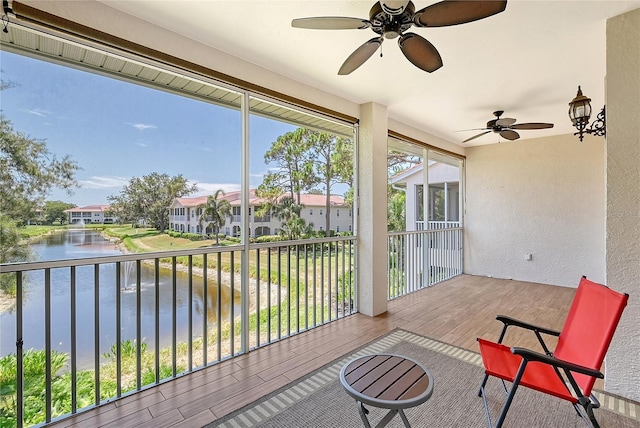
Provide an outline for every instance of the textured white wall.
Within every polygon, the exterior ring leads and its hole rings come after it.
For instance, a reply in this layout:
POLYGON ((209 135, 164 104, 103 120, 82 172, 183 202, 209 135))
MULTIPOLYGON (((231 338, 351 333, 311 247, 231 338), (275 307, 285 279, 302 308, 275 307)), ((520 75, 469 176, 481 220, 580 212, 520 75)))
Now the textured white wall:
POLYGON ((472 147, 466 150, 466 197, 464 273, 575 287, 583 274, 595 281, 603 281, 605 269, 604 250, 604 138, 588 137, 581 143, 572 135, 559 136, 472 147), (524 260, 527 253, 532 253, 532 261, 524 260))
POLYGON ((606 283, 612 288, 629 294, 630 298, 606 359, 605 389, 640 402, 640 106, 640 8, 607 21, 607 165, 606 210, 607 214, 606 235, 606 283))

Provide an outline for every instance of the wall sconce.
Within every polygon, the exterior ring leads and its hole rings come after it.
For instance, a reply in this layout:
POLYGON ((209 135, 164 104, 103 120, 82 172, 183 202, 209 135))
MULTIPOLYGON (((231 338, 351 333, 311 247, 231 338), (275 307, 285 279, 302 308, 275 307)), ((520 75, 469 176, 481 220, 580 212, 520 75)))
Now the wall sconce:
POLYGON ((579 131, 573 134, 578 135, 581 142, 583 141, 583 134, 591 134, 597 136, 602 136, 606 137, 606 124, 605 105, 590 126, 588 127, 591 114, 591 107, 590 103, 591 99, 583 95, 580 85, 576 96, 569 104, 569 116, 573 125, 579 131))

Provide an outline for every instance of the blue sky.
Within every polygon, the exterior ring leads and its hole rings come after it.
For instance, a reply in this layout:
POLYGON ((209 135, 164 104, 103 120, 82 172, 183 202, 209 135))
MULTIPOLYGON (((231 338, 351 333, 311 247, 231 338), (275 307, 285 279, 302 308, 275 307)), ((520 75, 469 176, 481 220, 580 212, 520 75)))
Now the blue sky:
MULTIPOLYGON (((86 72, 6 52, 0 51, 2 78, 14 82, 17 86, 1 91, 1 107, 4 116, 12 122, 14 129, 32 138, 46 141, 48 149, 59 157, 69 154, 82 168, 77 174, 80 187, 70 195, 60 190, 53 190, 47 199, 69 202, 80 206, 108 203, 107 196, 118 194, 131 178, 158 172, 174 176, 180 174, 198 186, 200 191, 190 196, 211 194, 221 187, 226 191, 238 190, 240 185, 241 145, 240 112, 86 72)), ((251 187, 257 187, 270 166, 264 163, 263 155, 277 137, 296 128, 291 125, 251 115, 250 121, 251 151, 250 161, 251 187)))

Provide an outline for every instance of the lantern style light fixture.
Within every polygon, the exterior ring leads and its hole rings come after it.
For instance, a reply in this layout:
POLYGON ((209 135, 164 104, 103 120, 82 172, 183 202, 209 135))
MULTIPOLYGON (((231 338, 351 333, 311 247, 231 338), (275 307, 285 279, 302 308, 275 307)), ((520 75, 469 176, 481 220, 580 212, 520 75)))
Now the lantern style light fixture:
POLYGON ((591 99, 583 95, 580 85, 576 96, 569 104, 569 116, 573 125, 577 130, 579 131, 573 134, 578 136, 582 143, 584 134, 589 134, 597 136, 602 136, 606 137, 606 124, 605 105, 590 126, 589 121, 591 114, 591 107, 590 103, 591 99))

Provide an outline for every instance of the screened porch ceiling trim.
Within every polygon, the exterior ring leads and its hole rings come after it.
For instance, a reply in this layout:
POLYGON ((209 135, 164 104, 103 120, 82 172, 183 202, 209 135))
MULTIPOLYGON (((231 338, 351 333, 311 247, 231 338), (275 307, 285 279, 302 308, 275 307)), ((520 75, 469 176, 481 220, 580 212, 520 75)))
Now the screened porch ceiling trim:
POLYGON ((392 130, 388 130, 388 134, 390 138, 394 138, 398 140, 407 142, 423 148, 428 149, 459 159, 466 159, 465 155, 460 154, 435 146, 429 144, 413 138, 392 130))
POLYGON ((78 24, 14 1, 12 5, 18 21, 12 20, 8 27, 9 33, 0 32, 0 39, 3 49, 33 57, 132 82, 234 109, 240 110, 243 95, 242 90, 273 99, 273 103, 266 99, 250 97, 250 110, 253 114, 349 138, 354 138, 353 125, 357 123, 357 119, 232 77, 201 66, 78 24), (142 61, 126 57, 125 54, 141 57, 142 61), (144 60, 159 63, 157 66, 144 62, 144 60), (115 52, 109 52, 107 48, 115 48, 115 52), (80 41, 69 40, 69 36, 80 41), (233 86, 225 89, 224 84, 233 86), (168 70, 177 68, 177 72, 168 70))

